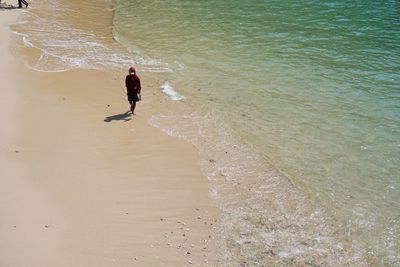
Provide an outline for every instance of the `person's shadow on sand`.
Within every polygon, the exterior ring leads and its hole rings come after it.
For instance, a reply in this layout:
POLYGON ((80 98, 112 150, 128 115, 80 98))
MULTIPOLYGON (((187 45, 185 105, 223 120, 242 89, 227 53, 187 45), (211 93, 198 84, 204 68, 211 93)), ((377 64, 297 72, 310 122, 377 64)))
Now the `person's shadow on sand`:
POLYGON ((18 7, 4 3, 1 3, 0 1, 0 9, 17 9, 18 7))
POLYGON ((14 5, 8 4, 5 2, 1 0, 0 1, 0 9, 19 9, 19 7, 14 5))
POLYGON ((130 115, 131 117, 130 111, 127 111, 127 112, 120 114, 109 116, 104 119, 105 122, 120 121, 129 121, 131 120, 130 115))

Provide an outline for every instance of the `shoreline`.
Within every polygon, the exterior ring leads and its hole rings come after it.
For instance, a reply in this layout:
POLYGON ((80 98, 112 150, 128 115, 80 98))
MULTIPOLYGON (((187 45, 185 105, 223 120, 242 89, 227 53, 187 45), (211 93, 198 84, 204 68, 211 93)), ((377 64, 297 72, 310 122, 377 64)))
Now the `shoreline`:
MULTIPOLYGON (((219 259, 227 265, 266 264, 302 265, 310 262, 319 265, 332 266, 339 261, 344 265, 363 266, 385 259, 379 255, 397 255, 387 249, 397 242, 383 247, 377 241, 372 248, 365 246, 371 239, 364 239, 356 224, 348 226, 343 216, 333 214, 338 210, 330 209, 329 202, 323 203, 324 195, 313 196, 312 191, 317 184, 301 185, 289 173, 275 165, 273 151, 264 154, 233 127, 214 112, 211 103, 219 100, 211 94, 206 99, 191 93, 188 79, 181 79, 182 85, 167 74, 154 72, 144 64, 138 63, 139 73, 145 86, 143 101, 138 104, 138 116, 126 116, 128 107, 123 90, 126 68, 137 55, 129 50, 129 42, 120 42, 111 33, 116 25, 110 24, 112 9, 107 1, 95 6, 88 2, 70 1, 58 1, 55 9, 49 8, 46 2, 37 3, 27 12, 23 12, 28 23, 11 27, 24 38, 24 45, 12 47, 28 66, 29 71, 22 67, 13 71, 14 79, 23 78, 18 84, 20 108, 10 102, 17 118, 24 118, 14 133, 22 133, 10 151, 18 150, 18 162, 26 169, 14 168, 27 172, 16 176, 31 176, 36 178, 29 187, 23 178, 15 187, 32 196, 32 206, 42 207, 44 217, 52 213, 55 222, 40 221, 41 225, 59 229, 49 244, 62 243, 61 249, 68 249, 57 257, 86 253, 106 256, 110 266, 114 264, 108 258, 124 259, 116 265, 125 265, 127 252, 115 251, 116 244, 125 237, 115 239, 106 233, 97 238, 101 225, 117 225, 126 228, 133 213, 146 223, 158 221, 178 224, 176 230, 155 233, 163 236, 166 243, 152 238, 153 234, 140 235, 146 242, 138 241, 144 254, 162 250, 161 245, 172 246, 184 254, 188 244, 186 229, 198 231, 187 225, 186 215, 194 211, 182 212, 183 216, 166 216, 156 211, 165 209, 157 206, 154 210, 155 217, 145 217, 142 210, 114 212, 127 205, 131 198, 143 208, 153 207, 153 200, 150 195, 157 191, 164 199, 156 199, 166 206, 165 210, 176 212, 163 200, 176 197, 174 207, 191 196, 169 191, 172 187, 181 189, 188 181, 182 177, 168 184, 160 183, 150 174, 156 172, 158 177, 165 177, 164 170, 176 174, 185 165, 193 166, 182 175, 198 177, 196 181, 208 179, 208 195, 220 208, 215 240, 219 259), (160 86, 168 81, 188 99, 183 101, 172 101, 160 92, 160 86), (149 124, 166 134, 187 142, 184 147, 158 135, 149 124), (88 225, 85 212, 92 209, 91 222, 104 218, 116 218, 117 222, 104 220, 103 224, 88 225), (146 183, 131 181, 131 176, 146 178, 146 183), (196 151, 196 155, 187 157, 185 147, 196 151), (58 183, 41 178, 54 176, 62 182, 58 183), (75 241, 83 239, 82 246, 71 249, 75 241), (43 199, 43 192, 50 192, 50 197, 43 199), (93 237, 94 249, 88 240, 88 236, 93 237), (142 199, 151 199, 151 203, 142 203, 142 199), (172 148, 164 148, 164 144, 170 144, 172 148), (155 170, 158 163, 162 171, 155 170), (62 16, 50 16, 59 12, 62 16), (60 194, 60 186, 66 189, 60 194), (44 28, 50 31, 36 31, 44 28)), ((305 160, 310 154, 308 150, 297 147, 296 151, 305 156, 292 162, 306 167, 305 160)), ((204 208, 195 207, 194 217, 207 218, 204 223, 211 224, 213 216, 195 213, 204 208)), ((148 265, 174 261, 169 257, 167 260, 153 259, 138 263, 148 265)), ((280 124, 271 123, 263 132, 269 137, 280 124)), ((237 123, 256 118, 241 112, 237 123)), ((93 258, 86 256, 77 264, 88 265, 93 258)), ((339 199, 347 203, 360 200, 352 196, 339 199)), ((382 241, 382 234, 372 234, 382 241)), ((143 232, 142 226, 137 223, 136 228, 143 232)), ((36 240, 41 237, 35 228, 36 240)), ((209 262, 213 262, 213 255, 208 255, 209 262)), ((56 248, 48 245, 46 251, 56 248)), ((181 256, 173 265, 179 265, 181 256)), ((182 189, 191 192, 192 187, 182 189)))
MULTIPOLYGON (((157 94, 158 82, 144 79, 144 100, 137 105, 137 116, 127 116, 128 105, 122 93, 116 92, 114 88, 122 88, 124 74, 114 74, 103 71, 75 70, 57 73, 38 72, 25 68, 11 53, 8 46, 3 45, 1 53, 6 56, 0 65, 5 83, 2 97, 3 101, 1 111, 7 118, 2 124, 1 158, 2 170, 0 211, 6 219, 0 223, 0 265, 5 266, 143 266, 162 264, 170 266, 196 264, 215 266, 217 260, 214 243, 214 231, 210 224, 218 218, 218 211, 208 196, 208 184, 198 165, 198 155, 194 147, 183 140, 171 137, 148 124, 149 116, 161 108, 157 94)), ((16 20, 19 13, 4 11, 1 21, 1 39, 3 44, 10 43, 10 32, 5 31, 5 27, 16 20)))

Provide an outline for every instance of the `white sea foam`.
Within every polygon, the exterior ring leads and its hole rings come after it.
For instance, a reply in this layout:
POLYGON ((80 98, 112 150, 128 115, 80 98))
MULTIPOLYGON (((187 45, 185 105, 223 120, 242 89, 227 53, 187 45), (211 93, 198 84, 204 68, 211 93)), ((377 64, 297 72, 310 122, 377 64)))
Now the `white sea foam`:
POLYGON ((120 39, 119 36, 115 35, 113 35, 113 39, 117 42, 120 43, 120 39))
MULTIPOLYGON (((195 146, 198 150, 200 167, 210 183, 210 198, 217 200, 223 214, 217 226, 221 231, 217 240, 224 240, 220 244, 221 257, 227 262, 226 266, 233 266, 240 265, 233 251, 240 251, 249 265, 278 266, 288 265, 299 266, 305 261, 317 259, 322 266, 366 266, 365 260, 358 251, 350 250, 332 244, 341 244, 345 237, 345 233, 338 231, 328 213, 318 205, 314 205, 290 180, 270 163, 265 157, 254 150, 251 145, 242 142, 236 134, 224 123, 211 114, 203 114, 184 109, 177 115, 170 115, 160 114, 152 116, 149 120, 149 124, 160 129, 171 136, 182 138, 195 146)), ((353 246, 358 246, 358 242, 354 241, 353 246)))
POLYGON ((181 95, 177 92, 175 91, 173 87, 169 81, 166 81, 161 87, 162 92, 172 99, 173 100, 177 101, 185 99, 185 97, 181 95))
MULTIPOLYGON (((121 66, 138 65, 143 72, 162 73, 173 72, 174 69, 160 59, 151 57, 142 54, 140 49, 135 47, 130 46, 126 48, 111 42, 107 36, 78 28, 67 22, 55 19, 51 16, 43 17, 31 12, 26 17, 35 19, 31 21, 25 19, 13 24, 10 30, 22 40, 24 47, 36 49, 38 50, 37 58, 25 62, 26 66, 37 71, 52 72, 56 72, 65 71, 77 68, 88 69, 121 68, 121 66)), ((113 39, 120 44, 122 38, 117 32, 113 31, 113 39)), ((175 100, 179 100, 183 98, 177 94, 171 98, 175 100)))
POLYGON ((26 36, 23 36, 23 41, 25 46, 29 48, 33 48, 35 46, 28 40, 30 39, 26 36))

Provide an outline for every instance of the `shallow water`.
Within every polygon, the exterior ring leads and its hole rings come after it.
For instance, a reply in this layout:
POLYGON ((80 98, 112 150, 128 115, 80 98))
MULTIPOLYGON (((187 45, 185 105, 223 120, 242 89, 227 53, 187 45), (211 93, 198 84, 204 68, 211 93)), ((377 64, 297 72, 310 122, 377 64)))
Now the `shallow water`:
POLYGON ((400 19, 400 4, 396 1, 255 1, 114 1, 114 17, 109 1, 96 1, 96 6, 87 2, 58 0, 37 2, 25 17, 29 24, 14 25, 12 29, 24 37, 25 49, 36 50, 37 57, 27 61, 28 66, 43 71, 61 71, 73 68, 111 68, 123 71, 134 62, 142 73, 147 72, 165 81, 162 89, 174 100, 182 100, 190 106, 182 108, 180 103, 168 113, 155 115, 149 122, 171 135, 186 139, 198 147, 204 172, 211 180, 211 195, 218 200, 224 212, 221 256, 233 264, 275 264, 304 265, 311 262, 326 266, 349 265, 400 265, 400 19))
POLYGON ((322 206, 338 223, 340 231, 360 243, 355 249, 362 250, 366 257, 376 258, 382 264, 399 264, 400 170, 400 38, 399 2, 394 1, 359 1, 348 3, 337 1, 204 1, 195 3, 186 1, 169 1, 135 2, 117 1, 114 26, 124 45, 169 67, 173 73, 167 77, 173 86, 197 106, 222 120, 242 139, 267 158, 266 162, 278 170, 315 203, 322 206))

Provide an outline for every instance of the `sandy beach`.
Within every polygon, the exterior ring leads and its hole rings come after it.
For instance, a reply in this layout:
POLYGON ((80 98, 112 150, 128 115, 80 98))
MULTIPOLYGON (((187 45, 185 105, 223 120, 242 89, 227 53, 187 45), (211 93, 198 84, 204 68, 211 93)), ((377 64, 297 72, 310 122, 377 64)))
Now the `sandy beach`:
POLYGON ((31 266, 162 266, 217 265, 213 228, 218 217, 218 210, 209 199, 207 179, 200 171, 197 152, 193 146, 179 139, 173 138, 148 124, 149 117, 163 108, 163 101, 170 101, 158 92, 160 84, 143 76, 143 100, 137 106, 137 116, 127 115, 128 107, 123 90, 124 73, 109 73, 87 70, 74 70, 56 73, 34 71, 25 67, 20 59, 11 52, 12 40, 8 25, 16 21, 20 10, 0 10, 1 15, 0 22, 0 75, 1 79, 0 106, 2 117, 0 132, 0 267, 31 266))

